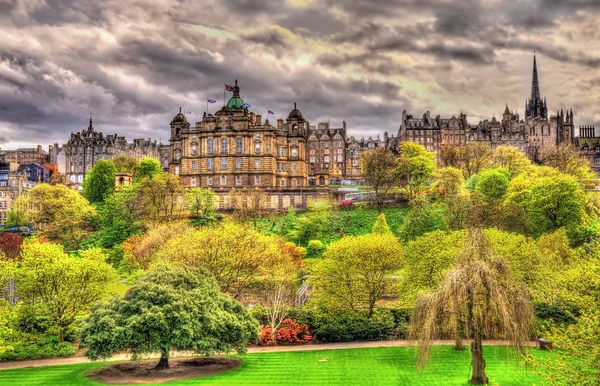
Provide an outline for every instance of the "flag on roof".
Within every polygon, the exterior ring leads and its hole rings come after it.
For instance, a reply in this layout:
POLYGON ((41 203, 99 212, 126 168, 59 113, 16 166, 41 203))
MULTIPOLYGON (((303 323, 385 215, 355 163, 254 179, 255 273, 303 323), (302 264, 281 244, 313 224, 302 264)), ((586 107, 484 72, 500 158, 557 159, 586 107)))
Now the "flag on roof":
POLYGON ((243 107, 247 108, 251 107, 251 105, 247 103, 243 103, 243 107))
POLYGON ((225 89, 226 91, 230 91, 232 92, 234 91, 234 87, 230 85, 225 84, 225 89))
POLYGON ((268 110, 268 116, 270 114, 274 115, 274 112, 272 110, 268 110))
POLYGON ((208 99, 208 101, 207 99, 208 103, 216 103, 216 100, 212 99, 208 99))

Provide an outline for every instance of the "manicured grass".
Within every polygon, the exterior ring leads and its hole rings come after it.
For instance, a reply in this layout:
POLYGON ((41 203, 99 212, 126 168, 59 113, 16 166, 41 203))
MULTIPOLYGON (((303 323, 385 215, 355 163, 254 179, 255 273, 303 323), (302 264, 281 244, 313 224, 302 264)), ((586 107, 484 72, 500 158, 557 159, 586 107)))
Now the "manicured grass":
MULTIPOLYGON (((242 356, 243 364, 240 368, 224 373, 208 377, 167 383, 168 386, 191 385, 373 385, 409 385, 414 386, 451 385, 467 385, 470 372, 470 355, 468 351, 456 352, 449 346, 433 347, 432 364, 422 373, 417 372, 415 366, 415 348, 399 347, 270 353, 255 353, 242 356), (326 357, 328 361, 318 361, 326 357)), ((24 386, 61 385, 67 386, 100 385, 87 379, 84 373, 104 364, 100 363, 84 364, 0 371, 0 386, 20 385, 24 386)), ((527 368, 523 365, 518 366, 506 359, 506 347, 484 347, 484 352, 487 362, 487 372, 491 385, 529 386, 539 384, 541 380, 532 368, 527 368)), ((540 357, 553 354, 546 352, 532 350, 533 355, 540 357)))

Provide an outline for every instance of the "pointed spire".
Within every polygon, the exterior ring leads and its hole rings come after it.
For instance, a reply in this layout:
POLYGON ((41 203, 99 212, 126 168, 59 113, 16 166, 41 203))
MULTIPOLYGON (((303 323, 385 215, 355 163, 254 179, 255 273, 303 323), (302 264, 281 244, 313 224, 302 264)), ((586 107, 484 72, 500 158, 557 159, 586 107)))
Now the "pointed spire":
POLYGON ((540 92, 538 76, 536 58, 535 53, 534 55, 533 66, 532 85, 531 96, 531 100, 536 101, 540 99, 540 92))
POLYGON ((507 116, 505 115, 510 115, 511 113, 508 107, 507 101, 506 104, 505 110, 503 114, 503 115, 507 116))
POLYGON ((90 113, 90 118, 89 122, 88 131, 93 131, 93 124, 92 117, 92 113, 90 113))
POLYGON ((181 114, 182 108, 183 107, 179 107, 179 114, 181 114))

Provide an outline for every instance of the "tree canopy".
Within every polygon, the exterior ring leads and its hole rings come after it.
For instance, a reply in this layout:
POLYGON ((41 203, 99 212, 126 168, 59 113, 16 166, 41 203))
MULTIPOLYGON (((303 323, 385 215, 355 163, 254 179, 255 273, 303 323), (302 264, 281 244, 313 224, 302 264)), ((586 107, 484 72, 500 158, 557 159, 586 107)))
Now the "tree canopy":
POLYGON ((111 160, 98 160, 94 165, 87 173, 82 185, 83 191, 83 196, 91 203, 103 203, 113 192, 115 188, 115 178, 116 171, 115 166, 111 160))
POLYGON ((83 324, 81 335, 82 346, 87 348, 85 355, 92 360, 105 359, 118 352, 129 350, 136 360, 141 354, 161 353, 161 358, 156 369, 161 370, 169 367, 168 359, 170 350, 189 350, 199 354, 209 355, 219 351, 227 353, 233 350, 239 353, 245 353, 248 342, 256 340, 258 336, 258 323, 241 304, 219 291, 219 287, 213 276, 204 269, 193 267, 185 267, 171 268, 159 265, 156 269, 140 277, 123 298, 115 298, 94 308, 83 324))

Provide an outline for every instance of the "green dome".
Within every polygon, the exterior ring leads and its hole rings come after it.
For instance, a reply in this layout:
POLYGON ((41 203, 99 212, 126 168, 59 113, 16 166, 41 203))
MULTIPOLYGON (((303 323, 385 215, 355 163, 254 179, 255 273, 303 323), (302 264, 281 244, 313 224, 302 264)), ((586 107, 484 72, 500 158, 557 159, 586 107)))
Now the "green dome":
POLYGON ((179 113, 172 119, 171 123, 187 123, 187 119, 184 114, 181 113, 181 106, 179 109, 179 113))
POLYGON ((244 102, 241 97, 237 96, 232 96, 234 97, 231 97, 227 104, 227 108, 239 108, 243 107, 244 103, 244 102))

